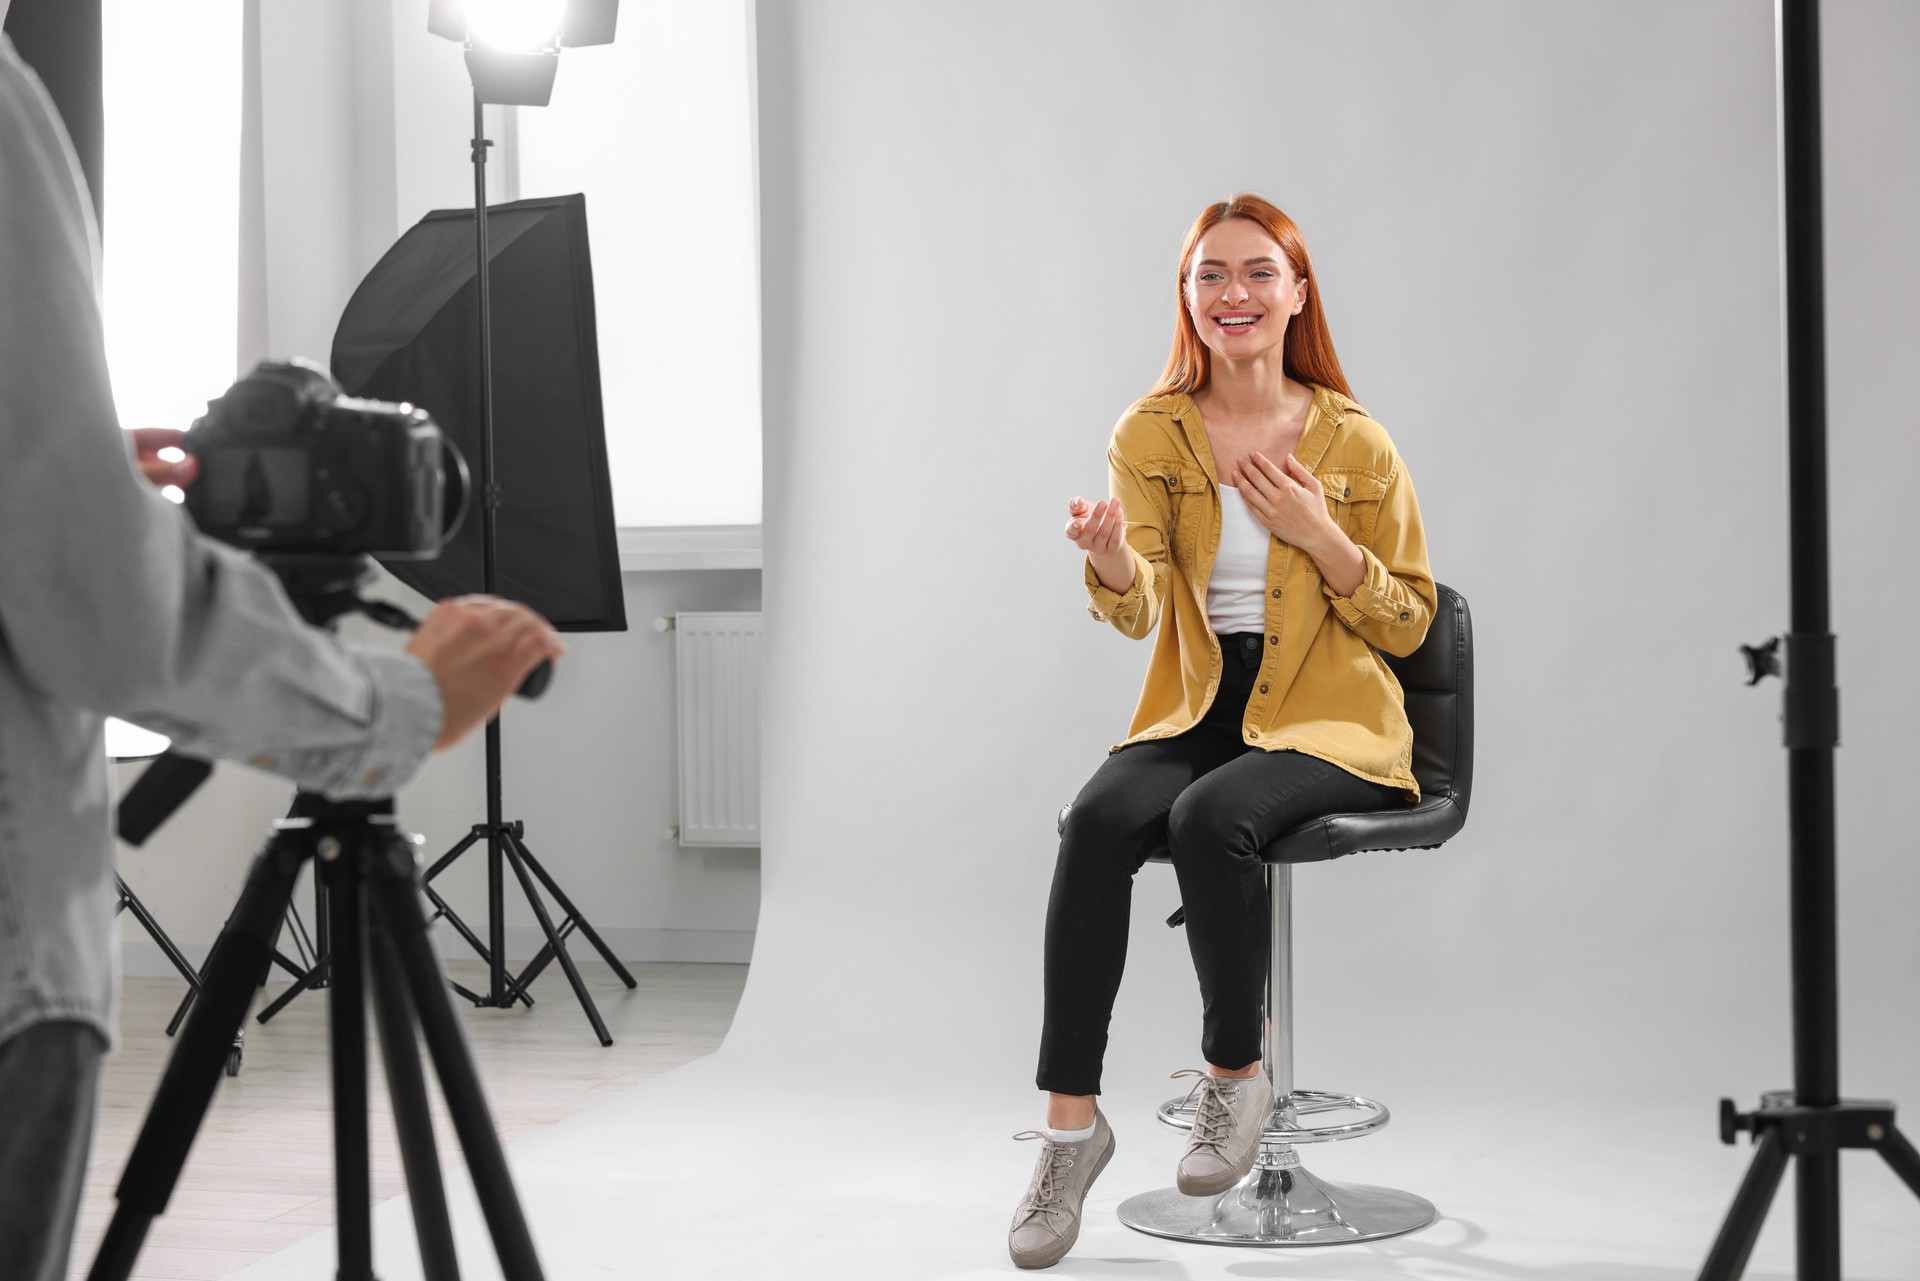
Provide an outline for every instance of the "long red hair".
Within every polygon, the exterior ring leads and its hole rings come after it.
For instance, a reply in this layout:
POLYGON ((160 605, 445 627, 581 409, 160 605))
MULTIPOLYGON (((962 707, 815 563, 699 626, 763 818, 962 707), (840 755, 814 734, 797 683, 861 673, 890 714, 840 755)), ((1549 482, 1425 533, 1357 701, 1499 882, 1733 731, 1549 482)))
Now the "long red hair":
POLYGON ((1308 282, 1303 311, 1290 318, 1283 342, 1283 371, 1295 380, 1322 385, 1351 397, 1328 328, 1304 240, 1297 226, 1283 211, 1259 196, 1243 193, 1208 206, 1194 222, 1184 241, 1176 278, 1176 327, 1169 362, 1150 396, 1201 391, 1210 380, 1210 351, 1197 334, 1186 304, 1185 287, 1197 244, 1210 229, 1228 218, 1242 218, 1256 223, 1280 245, 1296 278, 1308 282))

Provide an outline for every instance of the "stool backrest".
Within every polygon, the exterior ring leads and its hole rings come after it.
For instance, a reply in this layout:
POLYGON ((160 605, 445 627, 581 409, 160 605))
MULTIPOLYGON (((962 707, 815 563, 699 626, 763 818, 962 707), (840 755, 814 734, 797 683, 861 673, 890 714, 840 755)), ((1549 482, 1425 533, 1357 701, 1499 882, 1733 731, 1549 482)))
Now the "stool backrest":
POLYGON ((1452 588, 1436 583, 1437 610, 1422 646, 1406 659, 1383 655, 1404 689, 1406 711, 1414 733, 1413 771, 1422 789, 1423 805, 1429 798, 1449 797, 1463 818, 1468 806, 1472 775, 1473 737, 1473 669, 1471 617, 1465 599, 1452 588))

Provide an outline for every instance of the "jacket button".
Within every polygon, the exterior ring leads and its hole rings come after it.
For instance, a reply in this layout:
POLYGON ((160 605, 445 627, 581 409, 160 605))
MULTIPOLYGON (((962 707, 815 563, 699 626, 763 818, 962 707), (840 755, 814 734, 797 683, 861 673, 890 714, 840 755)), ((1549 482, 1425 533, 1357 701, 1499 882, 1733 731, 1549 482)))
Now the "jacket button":
POLYGON ((1270 644, 1276 646, 1280 643, 1278 635, 1270 635, 1268 639, 1270 644))
POLYGON ((1259 691, 1262 695, 1268 693, 1269 689, 1269 685, 1264 683, 1259 686, 1259 691))
POLYGON ((1342 498, 1350 497, 1351 491, 1350 487, 1344 487, 1342 498))
POLYGON ((1407 612, 1403 612, 1399 615, 1400 621, 1408 621, 1411 615, 1407 612))
POLYGON ((1280 598, 1282 595, 1282 589, 1274 588, 1271 593, 1274 598, 1280 598))

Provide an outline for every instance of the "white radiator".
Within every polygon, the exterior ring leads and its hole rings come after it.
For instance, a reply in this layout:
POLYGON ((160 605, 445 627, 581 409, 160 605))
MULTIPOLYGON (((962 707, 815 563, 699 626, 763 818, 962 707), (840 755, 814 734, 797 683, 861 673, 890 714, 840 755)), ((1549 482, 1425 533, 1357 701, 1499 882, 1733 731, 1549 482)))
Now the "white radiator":
POLYGON ((758 612, 678 612, 673 619, 676 647, 679 808, 678 841, 684 846, 758 846, 760 842, 760 642, 762 615, 758 612))

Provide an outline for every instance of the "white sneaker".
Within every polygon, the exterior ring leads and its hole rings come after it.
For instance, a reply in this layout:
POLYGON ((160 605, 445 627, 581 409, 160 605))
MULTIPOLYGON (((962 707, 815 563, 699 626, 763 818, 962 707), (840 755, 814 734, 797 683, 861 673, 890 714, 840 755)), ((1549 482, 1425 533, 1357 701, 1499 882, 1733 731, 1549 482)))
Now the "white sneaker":
POLYGON ((1199 1076, 1188 1097, 1198 1096, 1193 1128, 1186 1148, 1177 1166, 1176 1181, 1179 1192, 1190 1197, 1214 1196, 1225 1192, 1247 1175, 1257 1157, 1264 1128, 1273 1105, 1273 1090, 1264 1068, 1248 1079, 1219 1078, 1201 1070, 1189 1069, 1174 1073, 1172 1077, 1199 1076))
POLYGON ((1114 1136, 1104 1116, 1096 1109, 1093 1136, 1075 1143, 1056 1143, 1042 1131, 1025 1131, 1013 1136, 1019 1140, 1038 1139, 1045 1142, 1029 1189, 1017 1207, 1009 1233, 1009 1252, 1014 1263, 1021 1268, 1046 1268, 1058 1262, 1077 1240, 1085 1194, 1114 1153, 1114 1136))

